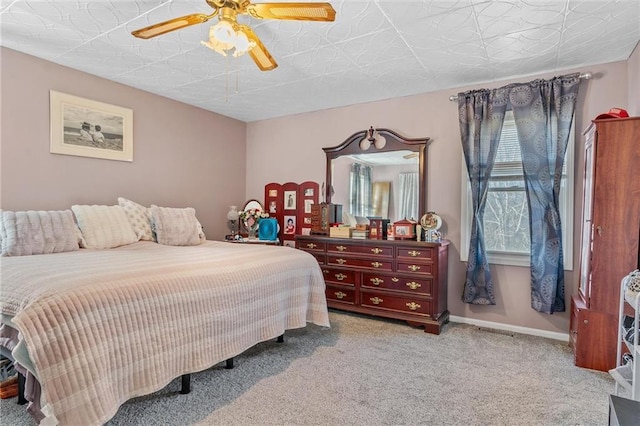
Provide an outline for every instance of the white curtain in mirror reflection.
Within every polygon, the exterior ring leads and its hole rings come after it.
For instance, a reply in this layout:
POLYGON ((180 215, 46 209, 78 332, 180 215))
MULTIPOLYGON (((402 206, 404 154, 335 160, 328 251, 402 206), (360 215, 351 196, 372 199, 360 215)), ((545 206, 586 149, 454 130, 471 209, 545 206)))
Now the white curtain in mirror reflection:
POLYGON ((365 217, 370 215, 372 185, 371 172, 371 167, 357 163, 353 163, 351 167, 350 178, 350 213, 355 216, 360 216, 365 217))
POLYGON ((418 178, 418 173, 399 173, 399 204, 398 208, 399 218, 403 218, 416 220, 419 219, 419 202, 418 189, 419 185, 418 178))

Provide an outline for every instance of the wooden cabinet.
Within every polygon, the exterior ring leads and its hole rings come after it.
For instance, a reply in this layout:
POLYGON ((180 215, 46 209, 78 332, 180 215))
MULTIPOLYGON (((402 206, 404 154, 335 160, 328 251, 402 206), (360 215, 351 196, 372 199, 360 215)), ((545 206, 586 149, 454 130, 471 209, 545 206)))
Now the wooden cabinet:
POLYGON ((447 295, 448 241, 433 243, 394 240, 344 239, 319 236, 296 236, 296 247, 312 254, 320 264, 325 278, 328 307, 367 314, 403 320, 414 326, 424 326, 425 332, 439 334, 443 323, 448 322, 447 295))
POLYGON ((640 220, 640 117, 623 119, 595 120, 584 133, 585 165, 582 216, 582 234, 580 264, 580 280, 578 292, 571 299, 571 343, 574 353, 576 366, 606 371, 616 366, 617 327, 620 291, 619 284, 622 278, 639 266, 638 251, 640 220))

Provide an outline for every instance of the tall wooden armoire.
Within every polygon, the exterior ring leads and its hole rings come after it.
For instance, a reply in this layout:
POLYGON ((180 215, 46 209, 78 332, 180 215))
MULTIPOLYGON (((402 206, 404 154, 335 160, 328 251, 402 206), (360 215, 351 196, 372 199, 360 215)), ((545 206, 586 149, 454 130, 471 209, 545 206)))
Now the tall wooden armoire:
POLYGON ((594 120, 584 134, 585 166, 582 214, 582 236, 580 250, 580 282, 578 292, 571 298, 571 309, 570 342, 574 352, 574 359, 577 366, 603 371, 616 367, 616 356, 620 283, 622 278, 638 267, 640 215, 640 116, 631 118, 594 120))

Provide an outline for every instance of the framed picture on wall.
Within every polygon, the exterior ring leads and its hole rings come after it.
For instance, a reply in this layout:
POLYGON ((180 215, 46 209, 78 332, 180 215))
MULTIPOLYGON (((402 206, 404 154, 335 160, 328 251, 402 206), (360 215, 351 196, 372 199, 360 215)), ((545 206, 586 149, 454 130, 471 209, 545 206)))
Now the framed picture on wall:
POLYGON ((133 111, 130 109, 50 90, 50 153, 123 161, 133 161, 133 111))

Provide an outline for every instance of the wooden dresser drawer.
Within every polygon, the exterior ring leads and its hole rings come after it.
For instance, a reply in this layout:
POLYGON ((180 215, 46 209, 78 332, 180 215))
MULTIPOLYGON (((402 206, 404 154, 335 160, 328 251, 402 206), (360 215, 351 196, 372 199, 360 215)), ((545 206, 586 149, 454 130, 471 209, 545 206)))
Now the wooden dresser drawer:
POLYGON ((352 288, 336 286, 327 285, 325 290, 326 298, 331 301, 337 301, 350 304, 355 304, 355 296, 356 292, 355 288, 352 288))
POLYGON ((321 241, 296 241, 296 248, 312 253, 315 252, 324 252, 326 248, 326 243, 321 241))
POLYGON ((400 276, 380 274, 365 272, 361 284, 363 288, 367 287, 372 289, 379 288, 390 289, 409 292, 422 295, 420 296, 429 296, 432 294, 433 280, 432 278, 416 277, 411 277, 409 278, 400 276))
POLYGON ((397 264, 396 271, 399 272, 417 274, 433 275, 434 271, 434 263, 429 263, 407 260, 403 259, 403 260, 398 259, 397 264))
POLYGON ((341 270, 324 267, 322 267, 323 276, 325 280, 325 283, 336 283, 338 284, 355 286, 356 280, 356 272, 352 270, 341 270))
POLYGON ((432 311, 431 300, 406 296, 391 295, 387 293, 379 292, 371 292, 362 290, 361 295, 361 305, 364 306, 407 313, 430 316, 432 311))
POLYGON ((327 255, 327 265, 334 265, 346 267, 355 267, 375 269, 377 270, 392 271, 393 262, 389 259, 373 259, 357 258, 345 256, 327 255))
POLYGON ((352 254, 360 254, 370 256, 376 256, 387 257, 391 258, 393 255, 393 247, 373 246, 362 246, 353 244, 335 243, 327 243, 327 252, 345 253, 352 254))
POLYGON ((406 258, 413 259, 430 260, 437 258, 437 247, 397 247, 397 258, 406 258))

